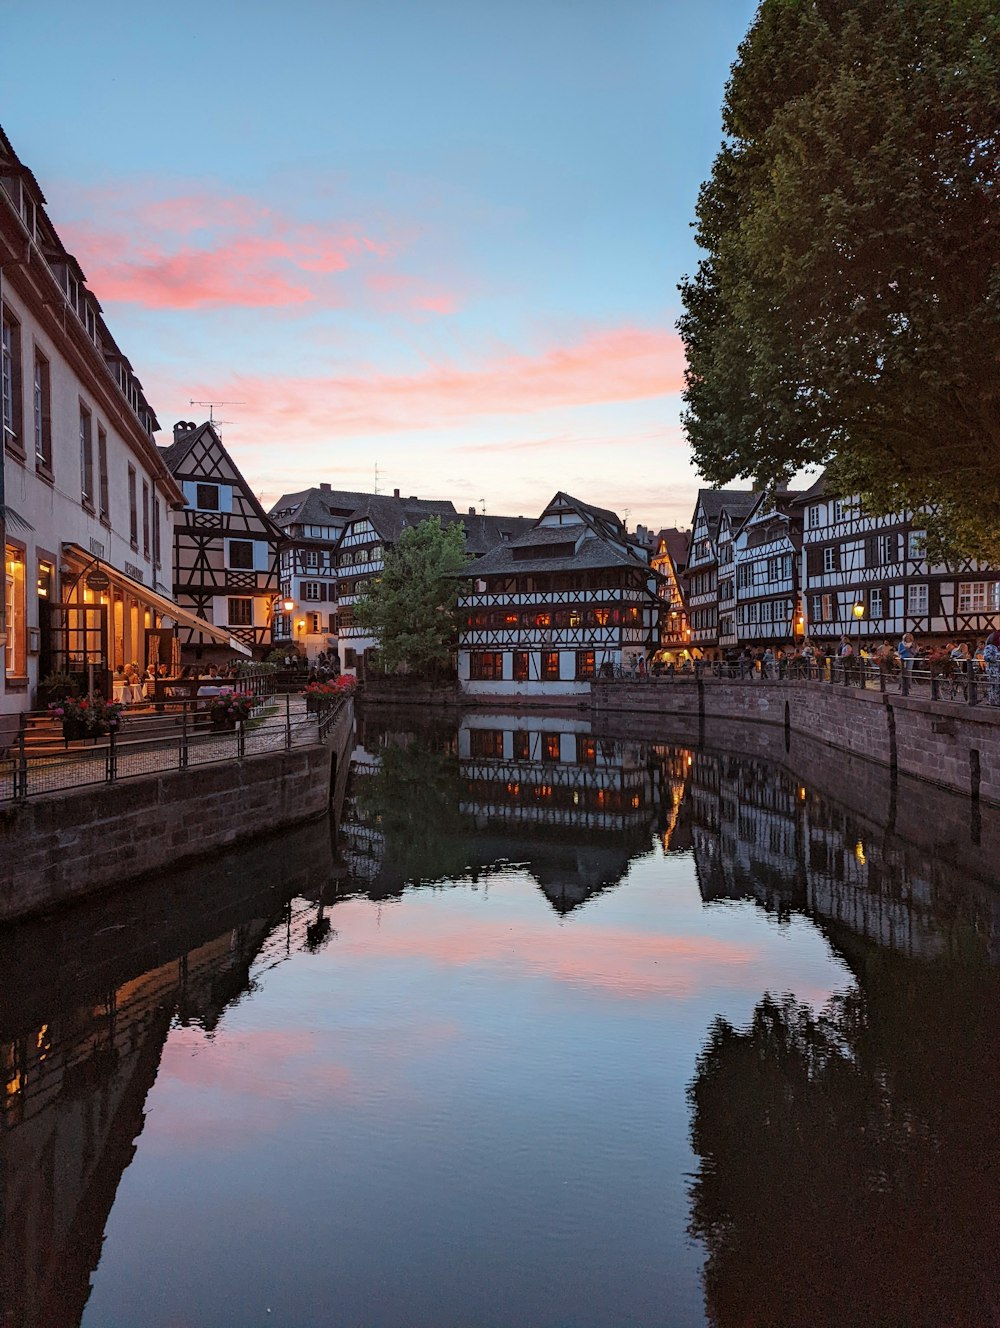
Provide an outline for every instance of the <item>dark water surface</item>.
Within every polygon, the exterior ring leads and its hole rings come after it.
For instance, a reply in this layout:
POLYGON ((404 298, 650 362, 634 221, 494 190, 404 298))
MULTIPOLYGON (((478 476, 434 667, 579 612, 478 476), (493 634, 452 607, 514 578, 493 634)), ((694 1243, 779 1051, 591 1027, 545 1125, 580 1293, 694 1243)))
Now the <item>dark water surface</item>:
POLYGON ((1000 815, 914 785, 891 792, 884 774, 801 744, 769 751, 773 738, 594 733, 584 718, 469 716, 449 728, 390 713, 361 722, 346 797, 336 824, 312 825, 130 891, 0 934, 0 1044, 5 1082, 0 1130, 2 1328, 309 1328, 355 1327, 734 1328, 985 1328, 1000 1323, 1000 815))

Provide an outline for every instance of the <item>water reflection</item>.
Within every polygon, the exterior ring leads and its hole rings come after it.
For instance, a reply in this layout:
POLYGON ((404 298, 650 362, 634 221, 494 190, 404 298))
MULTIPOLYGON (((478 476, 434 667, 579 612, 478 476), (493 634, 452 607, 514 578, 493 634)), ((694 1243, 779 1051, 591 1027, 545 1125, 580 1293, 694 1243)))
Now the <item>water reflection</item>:
POLYGON ((472 715, 448 726, 402 716, 362 721, 339 826, 317 826, 0 936, 0 1061, 4 1074, 0 1325, 14 1328, 257 1322, 284 1275, 284 1323, 417 1323, 776 1326, 956 1324, 971 1328, 1000 1321, 998 901, 991 865, 997 818, 985 812, 972 845, 965 806, 942 795, 933 804, 942 853, 886 829, 867 810, 824 793, 825 758, 791 764, 684 743, 595 734, 580 717, 472 715), (176 1192, 187 1184, 219 1205, 188 1233, 176 1192), (489 1246, 476 1232, 488 1196, 489 1246), (385 1278, 387 1249, 407 1275, 385 1278), (256 1183, 270 1202, 247 1205, 256 1183))

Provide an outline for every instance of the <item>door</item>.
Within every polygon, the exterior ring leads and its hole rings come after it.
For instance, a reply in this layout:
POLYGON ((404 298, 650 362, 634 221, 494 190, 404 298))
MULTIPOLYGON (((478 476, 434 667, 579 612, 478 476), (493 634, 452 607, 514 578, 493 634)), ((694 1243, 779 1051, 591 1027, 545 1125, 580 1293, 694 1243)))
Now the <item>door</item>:
POLYGON ((93 691, 109 700, 111 695, 111 676, 109 659, 108 606, 100 604, 52 603, 48 610, 48 642, 53 671, 67 673, 73 678, 82 695, 93 691))

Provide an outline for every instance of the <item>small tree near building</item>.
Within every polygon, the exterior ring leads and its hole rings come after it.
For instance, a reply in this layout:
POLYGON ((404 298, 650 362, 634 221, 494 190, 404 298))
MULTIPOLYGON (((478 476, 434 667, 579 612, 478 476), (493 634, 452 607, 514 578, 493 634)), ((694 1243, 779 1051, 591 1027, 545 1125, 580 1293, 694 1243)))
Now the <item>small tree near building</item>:
POLYGON ((435 673, 447 664, 455 634, 457 601, 461 590, 461 581, 453 575, 466 565, 464 530, 460 522, 443 527, 436 516, 404 530, 395 546, 386 551, 382 575, 365 598, 355 605, 355 621, 378 640, 381 664, 391 673, 402 666, 416 673, 435 673))

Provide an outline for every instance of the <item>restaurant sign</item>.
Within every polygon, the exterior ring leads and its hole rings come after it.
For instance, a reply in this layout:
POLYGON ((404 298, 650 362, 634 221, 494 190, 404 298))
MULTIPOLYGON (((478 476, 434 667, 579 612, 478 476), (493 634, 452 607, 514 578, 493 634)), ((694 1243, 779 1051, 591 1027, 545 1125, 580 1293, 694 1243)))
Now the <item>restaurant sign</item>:
POLYGON ((85 583, 87 588, 95 593, 106 592, 110 587, 110 579, 108 575, 102 571, 98 570, 93 570, 86 576, 85 583))

